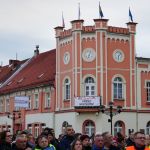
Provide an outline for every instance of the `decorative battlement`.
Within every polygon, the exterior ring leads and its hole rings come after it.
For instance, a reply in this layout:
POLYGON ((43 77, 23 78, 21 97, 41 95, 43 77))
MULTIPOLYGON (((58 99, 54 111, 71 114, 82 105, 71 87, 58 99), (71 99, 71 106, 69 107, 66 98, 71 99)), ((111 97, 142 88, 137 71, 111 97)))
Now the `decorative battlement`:
POLYGON ((129 29, 127 28, 116 27, 108 26, 108 30, 107 31, 109 32, 123 34, 129 34, 129 29))
POLYGON ((63 38, 70 36, 72 36, 72 32, 79 31, 81 31, 83 33, 93 33, 100 29, 101 30, 105 30, 107 32, 111 33, 122 34, 127 35, 131 33, 135 33, 136 31, 136 24, 138 23, 131 22, 127 23, 127 28, 117 27, 109 26, 107 25, 108 21, 108 19, 94 19, 95 25, 91 26, 83 26, 84 20, 75 20, 71 21, 72 27, 71 29, 65 30, 64 27, 60 27, 60 26, 55 28, 56 33, 56 37, 58 37, 62 39, 63 38))
POLYGON ((64 30, 64 31, 60 33, 61 38, 71 36, 72 32, 72 30, 70 29, 66 30, 64 30))
POLYGON ((84 26, 83 28, 83 32, 95 32, 95 26, 84 26))

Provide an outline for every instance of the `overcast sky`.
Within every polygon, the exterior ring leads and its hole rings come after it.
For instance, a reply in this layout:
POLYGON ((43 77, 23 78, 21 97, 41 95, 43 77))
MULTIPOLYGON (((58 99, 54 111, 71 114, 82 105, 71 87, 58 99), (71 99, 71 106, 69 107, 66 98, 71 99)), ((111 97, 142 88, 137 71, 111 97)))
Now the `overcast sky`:
MULTIPOLYGON (((0 0, 0 64, 7 65, 10 59, 16 59, 16 52, 18 60, 22 60, 27 58, 32 57, 35 49, 35 45, 39 45, 40 53, 51 49, 56 48, 55 43, 55 36, 54 27, 62 25, 62 10, 65 22, 65 28, 67 29, 71 28, 70 21, 78 19, 78 3, 80 3, 81 19, 85 20, 84 21, 84 25, 94 25, 93 19, 99 18, 99 11, 98 7, 99 3, 99 0, 0 0)), ((129 5, 131 10, 134 21, 138 23, 137 27, 136 40, 136 50, 137 56, 146 57, 150 57, 150 13, 149 0, 100 0, 102 11, 103 9, 104 18, 109 19, 108 26, 126 27, 126 24, 129 20, 129 5)))

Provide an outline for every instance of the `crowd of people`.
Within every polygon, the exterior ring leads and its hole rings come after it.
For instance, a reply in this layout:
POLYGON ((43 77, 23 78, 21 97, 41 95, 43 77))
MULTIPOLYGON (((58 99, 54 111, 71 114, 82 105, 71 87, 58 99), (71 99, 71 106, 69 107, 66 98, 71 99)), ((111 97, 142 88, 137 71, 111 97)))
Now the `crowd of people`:
POLYGON ((0 150, 150 150, 150 135, 146 135, 142 132, 139 132, 131 133, 128 138, 119 133, 113 137, 109 132, 100 133, 96 133, 96 134, 90 137, 87 135, 79 133, 75 133, 74 129, 70 126, 69 125, 66 129, 66 133, 64 134, 60 134, 58 138, 58 140, 55 136, 55 134, 54 129, 46 127, 40 135, 36 138, 30 133, 26 130, 22 131, 16 135, 12 135, 10 131, 9 130, 1 132, 0 135, 0 150))

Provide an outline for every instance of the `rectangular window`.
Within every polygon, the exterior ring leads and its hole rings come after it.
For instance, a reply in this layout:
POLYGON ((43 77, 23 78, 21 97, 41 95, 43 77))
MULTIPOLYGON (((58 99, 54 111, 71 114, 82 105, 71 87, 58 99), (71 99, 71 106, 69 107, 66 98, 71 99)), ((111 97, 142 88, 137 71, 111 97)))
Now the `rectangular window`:
POLYGON ((85 87, 86 92, 85 90, 85 96, 95 96, 95 85, 94 85, 90 83, 91 84, 86 84, 85 87))
POLYGON ((150 82, 148 82, 146 83, 147 93, 147 101, 150 102, 150 82))
POLYGON ((67 99, 70 99, 70 84, 66 84, 65 99, 69 100, 67 99))
POLYGON ((29 101, 28 108, 31 109, 31 96, 29 96, 29 101))
POLYGON ((35 138, 37 138, 39 134, 39 126, 37 126, 39 125, 35 126, 35 130, 34 134, 35 138))
POLYGON ((0 111, 2 114, 3 110, 4 104, 2 99, 0 99, 0 111))
POLYGON ((89 86, 86 86, 86 95, 84 96, 89 96, 89 86))
POLYGON ((28 108, 25 109, 29 110, 31 109, 31 96, 28 95, 29 99, 28 104, 28 108))
POLYGON ((37 109, 39 106, 39 96, 40 95, 36 94, 34 96, 34 109, 37 109))
POLYGON ((95 96, 95 86, 91 86, 91 96, 95 96))
POLYGON ((9 111, 10 104, 10 100, 8 99, 6 99, 5 112, 9 112, 10 110, 9 111))
POLYGON ((46 93, 45 96, 45 107, 48 108, 50 107, 50 93, 46 93))
POLYGON ((122 83, 114 83, 114 94, 113 92, 114 96, 114 99, 123 99, 123 90, 122 83))

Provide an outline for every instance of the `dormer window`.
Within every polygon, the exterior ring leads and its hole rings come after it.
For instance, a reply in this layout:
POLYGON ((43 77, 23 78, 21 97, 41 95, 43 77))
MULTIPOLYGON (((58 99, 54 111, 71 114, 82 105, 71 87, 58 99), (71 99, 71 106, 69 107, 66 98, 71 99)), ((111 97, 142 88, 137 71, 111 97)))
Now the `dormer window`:
POLYGON ((24 79, 25 78, 21 78, 18 82, 17 80, 17 83, 21 83, 24 79))
POLYGON ((38 78, 40 78, 45 74, 43 73, 39 75, 38 78))

